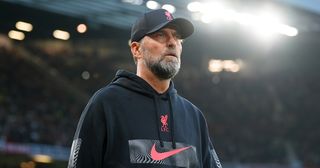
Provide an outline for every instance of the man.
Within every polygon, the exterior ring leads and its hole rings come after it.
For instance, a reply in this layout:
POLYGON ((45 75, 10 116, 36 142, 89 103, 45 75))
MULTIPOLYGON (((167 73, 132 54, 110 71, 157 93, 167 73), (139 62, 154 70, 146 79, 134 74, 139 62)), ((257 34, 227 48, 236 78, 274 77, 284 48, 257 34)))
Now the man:
POLYGON ((182 47, 182 40, 192 34, 194 30, 192 23, 185 19, 180 18, 174 19, 170 13, 162 8, 144 14, 132 27, 130 48, 137 67, 136 74, 121 70, 117 72, 115 79, 108 85, 95 93, 88 103, 81 116, 72 146, 68 168, 129 168, 133 167, 142 168, 156 167, 161 168, 183 167, 202 168, 221 168, 220 163, 210 140, 205 119, 200 110, 190 102, 178 95, 171 80, 179 72, 182 47))

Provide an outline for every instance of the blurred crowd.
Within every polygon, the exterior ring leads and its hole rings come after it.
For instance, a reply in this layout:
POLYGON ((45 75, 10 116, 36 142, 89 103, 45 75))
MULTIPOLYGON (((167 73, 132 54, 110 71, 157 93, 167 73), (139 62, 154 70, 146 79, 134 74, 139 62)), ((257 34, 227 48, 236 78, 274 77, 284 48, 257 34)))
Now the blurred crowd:
MULTIPOLYGON (((229 162, 281 163, 286 164, 290 162, 299 161, 308 167, 315 167, 320 166, 320 148, 318 144, 320 140, 320 128, 316 126, 320 119, 318 112, 320 111, 315 90, 320 90, 319 85, 314 84, 312 74, 309 78, 303 74, 288 72, 273 74, 244 75, 240 73, 230 73, 224 72, 217 74, 211 74, 207 72, 202 72, 188 62, 184 62, 180 73, 174 80, 179 93, 189 99, 201 109, 206 117, 213 141, 222 161, 229 162)), ((134 63, 129 57, 128 49, 113 46, 109 47, 97 44, 93 42, 86 46, 81 44, 64 43, 51 42, 37 42, 21 44, 0 45, 0 136, 9 142, 33 143, 48 144, 63 146, 70 146, 79 117, 89 97, 98 89, 109 83, 112 79, 116 70, 120 68, 134 70, 134 63), (90 78, 84 77, 82 72, 87 72, 90 78)))
POLYGON ((63 92, 58 93, 59 90, 49 81, 44 80, 47 79, 42 72, 23 58, 20 53, 14 50, 8 51, 1 49, 1 55, 0 68, 1 72, 0 81, 1 88, 0 93, 0 136, 9 142, 38 143, 58 145, 62 145, 65 146, 70 144, 72 137, 70 135, 74 130, 76 121, 79 114, 80 107, 74 99, 63 92))

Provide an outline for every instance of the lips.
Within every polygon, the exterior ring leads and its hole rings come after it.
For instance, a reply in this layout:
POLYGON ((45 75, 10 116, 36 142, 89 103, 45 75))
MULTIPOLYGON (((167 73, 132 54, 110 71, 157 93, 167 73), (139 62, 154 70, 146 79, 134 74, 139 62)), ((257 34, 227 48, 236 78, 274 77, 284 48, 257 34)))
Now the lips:
POLYGON ((177 57, 177 54, 176 54, 172 52, 168 53, 163 54, 166 56, 170 56, 177 57))

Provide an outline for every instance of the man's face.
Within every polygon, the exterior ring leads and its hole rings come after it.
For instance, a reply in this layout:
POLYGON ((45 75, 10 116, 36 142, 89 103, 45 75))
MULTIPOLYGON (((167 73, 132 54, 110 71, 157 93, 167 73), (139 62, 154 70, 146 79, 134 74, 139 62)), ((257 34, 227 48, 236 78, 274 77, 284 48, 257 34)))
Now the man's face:
POLYGON ((142 59, 145 65, 160 79, 169 79, 174 77, 178 72, 180 68, 181 60, 182 45, 182 41, 179 34, 174 29, 168 28, 163 28, 156 32, 145 36, 141 42, 141 47, 142 59))

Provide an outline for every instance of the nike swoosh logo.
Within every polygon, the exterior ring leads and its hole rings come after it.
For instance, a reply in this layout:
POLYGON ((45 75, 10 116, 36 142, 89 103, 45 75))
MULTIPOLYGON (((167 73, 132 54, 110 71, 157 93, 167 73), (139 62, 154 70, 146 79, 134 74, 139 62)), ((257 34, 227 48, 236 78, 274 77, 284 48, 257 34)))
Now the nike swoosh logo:
POLYGON ((182 148, 176 149, 169 151, 160 153, 156 150, 155 145, 154 143, 152 147, 150 154, 151 152, 151 157, 153 160, 157 160, 157 161, 165 159, 169 157, 177 154, 181 152, 190 148, 192 146, 182 148))

